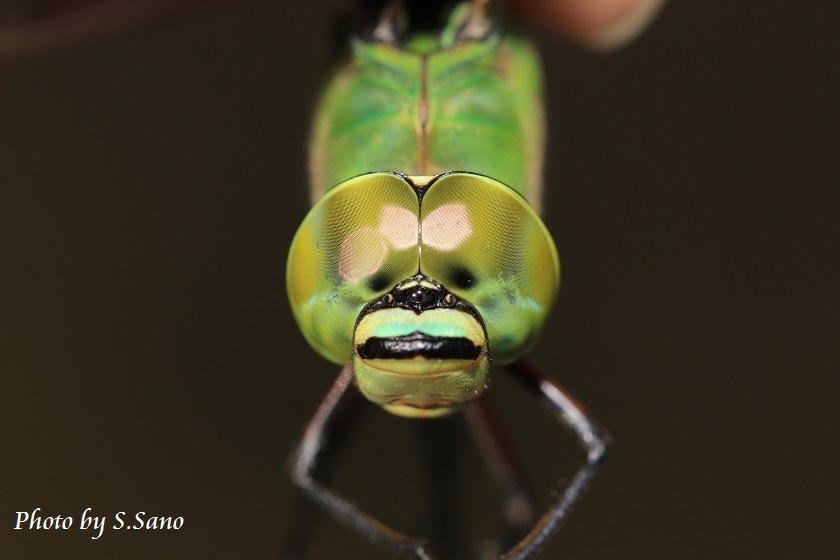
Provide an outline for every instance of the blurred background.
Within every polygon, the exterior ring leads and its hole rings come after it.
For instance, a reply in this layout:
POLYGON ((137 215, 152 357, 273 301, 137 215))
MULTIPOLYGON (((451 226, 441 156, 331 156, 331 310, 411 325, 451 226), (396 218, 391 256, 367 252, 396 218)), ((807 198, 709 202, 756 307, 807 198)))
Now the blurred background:
MULTIPOLYGON (((333 19, 349 5, 343 0, 296 3, 257 0, 237 7, 202 11, 48 48, 29 48, 7 33, 0 73, 0 381, 2 438, 0 551, 11 559, 278 558, 293 511, 294 492, 286 471, 287 455, 337 372, 305 345, 284 297, 286 249, 307 208, 306 144, 311 111, 331 64, 333 19), (185 517, 181 531, 106 531, 98 541, 77 525, 87 507, 110 518, 118 511, 185 517), (14 531, 15 512, 41 507, 43 515, 72 515, 76 525, 69 531, 14 531)), ((594 487, 541 558, 821 559, 831 557, 838 499, 838 271, 840 45, 837 2, 717 1, 671 2, 641 39, 615 54, 591 54, 545 32, 534 33, 545 62, 548 128, 546 221, 558 244, 564 273, 560 301, 532 357, 590 407, 616 440, 594 487)), ((335 484, 344 494, 398 529, 422 535, 428 523, 424 453, 411 422, 371 409, 339 459, 335 484)), ((491 388, 540 494, 546 498, 583 458, 574 441, 501 372, 491 388)), ((502 531, 493 484, 461 422, 449 420, 458 445, 459 490, 453 497, 467 558, 502 531)), ((328 518, 320 519, 311 558, 392 558, 328 518)))

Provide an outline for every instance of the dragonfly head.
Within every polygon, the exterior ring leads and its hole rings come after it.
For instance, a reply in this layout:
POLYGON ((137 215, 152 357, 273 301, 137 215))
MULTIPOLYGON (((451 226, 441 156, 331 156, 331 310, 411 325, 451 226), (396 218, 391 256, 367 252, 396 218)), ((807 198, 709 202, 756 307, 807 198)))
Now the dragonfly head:
POLYGON ((359 388, 366 397, 394 414, 413 417, 439 416, 456 410, 459 405, 475 399, 485 389, 489 366, 487 336, 482 318, 473 306, 431 278, 418 274, 399 283, 390 291, 365 307, 360 314, 355 327, 353 341, 353 366, 359 388))
POLYGON ((456 170, 433 177, 411 177, 392 172, 376 172, 349 179, 326 193, 307 215, 293 241, 288 260, 287 283, 291 305, 305 338, 321 355, 337 364, 353 363, 358 385, 366 397, 395 414, 426 417, 444 414, 477 397, 485 387, 490 357, 496 365, 513 361, 526 352, 535 341, 557 293, 560 271, 556 250, 547 229, 528 203, 513 189, 488 177, 456 170))

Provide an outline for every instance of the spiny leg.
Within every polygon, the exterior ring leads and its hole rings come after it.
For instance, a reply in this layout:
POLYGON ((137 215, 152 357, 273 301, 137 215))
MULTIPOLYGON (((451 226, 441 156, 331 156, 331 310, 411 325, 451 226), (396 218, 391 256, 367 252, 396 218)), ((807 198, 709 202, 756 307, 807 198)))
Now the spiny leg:
POLYGON ((459 538, 459 519, 458 502, 455 498, 458 491, 458 450, 457 437, 463 421, 460 415, 438 418, 414 422, 420 438, 424 472, 427 476, 429 502, 431 514, 431 536, 436 548, 436 553, 439 557, 460 559, 464 557, 461 550, 463 544, 459 538))
POLYGON ((580 445, 587 453, 586 462, 582 465, 563 492, 551 505, 549 510, 537 523, 527 536, 515 546, 500 556, 495 560, 526 560, 534 557, 561 525, 580 498, 599 468, 610 441, 609 437, 585 408, 557 382, 541 373, 521 359, 507 367, 517 379, 534 392, 557 414, 559 420, 575 434, 580 445))
MULTIPOLYGON (((330 478, 335 462, 334 458, 346 440, 346 436, 364 409, 360 406, 364 400, 358 392, 349 392, 341 402, 336 402, 331 412, 333 429, 323 442, 318 454, 318 463, 311 472, 312 477, 326 483, 330 478)), ((284 550, 279 557, 283 560, 300 560, 306 557, 306 553, 312 538, 318 515, 319 508, 307 495, 304 489, 298 487, 294 497, 293 513, 287 531, 284 550)), ((296 463, 298 459, 297 453, 290 459, 296 463)))
POLYGON ((393 551, 407 554, 421 560, 432 560, 431 556, 425 551, 425 541, 408 537, 391 529, 360 510, 354 505, 330 490, 316 478, 322 453, 329 445, 330 437, 337 427, 335 413, 347 400, 359 398, 359 391, 353 383, 353 369, 348 365, 342 369, 336 381, 305 429, 302 440, 294 454, 292 473, 293 482, 311 499, 327 510, 337 519, 352 529, 357 530, 372 541, 393 551))
POLYGON ((498 546, 503 551, 522 539, 532 527, 535 510, 535 502, 524 469, 513 445, 499 418, 489 394, 484 393, 477 402, 465 408, 465 414, 468 424, 491 474, 500 490, 502 503, 502 511, 507 527, 507 533, 498 546))

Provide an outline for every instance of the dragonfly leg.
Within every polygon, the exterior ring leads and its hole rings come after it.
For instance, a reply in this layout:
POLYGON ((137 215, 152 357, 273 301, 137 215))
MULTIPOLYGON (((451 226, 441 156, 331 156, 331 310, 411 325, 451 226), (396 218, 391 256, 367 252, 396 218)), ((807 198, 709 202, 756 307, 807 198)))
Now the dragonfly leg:
POLYGON ((303 491, 298 489, 294 498, 293 512, 287 530, 288 531, 283 550, 279 556, 280 560, 301 560, 306 557, 306 553, 313 536, 314 528, 317 516, 316 505, 308 499, 303 491))
POLYGON ((374 542, 388 549, 415 557, 419 560, 432 560, 431 556, 425 551, 425 541, 408 537, 389 528, 359 509, 353 504, 333 492, 317 479, 322 454, 329 448, 331 435, 341 426, 336 414, 348 400, 357 399, 361 396, 353 383, 353 369, 348 365, 343 368, 334 384, 305 429, 301 442, 293 455, 292 478, 295 484, 312 500, 324 508, 338 520, 353 529, 361 533, 374 542))
POLYGON ((586 462, 581 466, 560 496, 552 503, 548 512, 541 518, 527 536, 512 548, 500 556, 495 560, 528 560, 541 550, 567 517, 590 483, 600 466, 610 441, 609 437, 587 410, 567 391, 558 383, 549 377, 539 372, 523 359, 508 366, 513 375, 541 398, 558 417, 559 421, 572 431, 587 454, 586 462))
MULTIPOLYGON (((336 403, 331 412, 333 429, 323 441, 318 454, 318 463, 313 468, 311 476, 325 483, 329 480, 335 463, 335 456, 343 444, 349 431, 358 419, 359 413, 365 411, 360 405, 365 401, 358 393, 349 393, 340 403, 336 403)), ((313 535, 319 511, 318 505, 311 500, 303 489, 298 487, 294 499, 291 518, 283 551, 280 556, 283 560, 300 560, 306 557, 307 550, 313 535)), ((297 462, 297 454, 290 459, 297 462)))
POLYGON ((457 437, 463 428, 463 418, 459 415, 414 422, 419 438, 422 450, 423 470, 427 477, 428 488, 426 495, 430 511, 429 519, 431 520, 429 537, 435 545, 436 555, 441 558, 449 558, 462 559, 462 539, 459 538, 460 516, 459 505, 453 496, 457 496, 459 488, 458 479, 459 454, 457 437))
POLYGON ((470 11, 466 21, 459 31, 457 37, 456 42, 461 42, 485 39, 493 29, 492 23, 486 15, 492 0, 472 0, 470 7, 470 11))
POLYGON ((399 19, 403 9, 403 4, 402 0, 389 0, 384 8, 372 33, 372 38, 376 41, 392 45, 398 45, 398 31, 399 19))
POLYGON ((499 418, 489 394, 485 393, 472 405, 465 408, 466 419, 490 472, 500 489, 502 504, 502 510, 508 529, 507 534, 500 545, 506 548, 522 539, 532 526, 535 509, 535 502, 522 464, 510 439, 499 418))

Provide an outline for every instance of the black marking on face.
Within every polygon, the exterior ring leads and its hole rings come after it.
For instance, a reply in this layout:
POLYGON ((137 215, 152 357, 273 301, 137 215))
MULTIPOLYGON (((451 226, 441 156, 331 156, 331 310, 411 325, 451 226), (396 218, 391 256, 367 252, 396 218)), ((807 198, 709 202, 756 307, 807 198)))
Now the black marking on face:
POLYGON ((386 294, 391 297, 382 297, 368 304, 360 313, 360 317, 372 312, 389 308, 401 308, 413 311, 418 315, 424 311, 441 308, 453 309, 465 312, 476 318, 480 324, 484 324, 479 314, 473 306, 448 290, 440 283, 421 274, 419 274, 402 281, 386 294))
POLYGON ((418 331, 407 335, 387 338, 373 337, 366 340, 364 344, 357 346, 357 353, 362 360, 379 359, 411 359, 418 357, 433 359, 462 359, 477 360, 481 354, 482 348, 466 337, 448 337, 432 336, 418 331))

